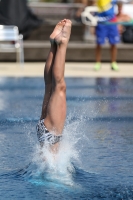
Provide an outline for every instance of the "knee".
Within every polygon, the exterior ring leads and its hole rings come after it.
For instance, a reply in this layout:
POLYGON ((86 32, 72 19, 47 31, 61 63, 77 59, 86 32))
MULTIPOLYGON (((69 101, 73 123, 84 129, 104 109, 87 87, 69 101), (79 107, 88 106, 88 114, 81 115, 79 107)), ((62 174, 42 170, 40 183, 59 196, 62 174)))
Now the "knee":
POLYGON ((56 82, 55 87, 55 89, 62 93, 65 93, 66 91, 66 84, 64 80, 59 80, 61 81, 56 82))
POLYGON ((48 94, 46 95, 50 95, 52 91, 52 84, 49 84, 45 83, 45 95, 48 94))

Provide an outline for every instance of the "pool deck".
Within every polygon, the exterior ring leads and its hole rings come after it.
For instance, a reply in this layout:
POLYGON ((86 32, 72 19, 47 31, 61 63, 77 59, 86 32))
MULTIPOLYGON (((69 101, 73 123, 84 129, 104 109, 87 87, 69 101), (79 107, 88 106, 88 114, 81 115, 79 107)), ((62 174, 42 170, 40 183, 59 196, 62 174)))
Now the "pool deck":
MULTIPOLYGON (((119 63, 119 70, 118 72, 110 70, 110 63, 103 63, 102 66, 101 70, 99 71, 98 72, 93 69, 95 63, 81 62, 66 62, 65 75, 65 77, 118 77, 133 78, 133 63, 119 63)), ((13 63, 0 63, 0 77, 42 77, 43 75, 44 67, 45 63, 41 62, 32 62, 26 63, 22 66, 19 65, 21 64, 17 64, 12 62, 13 63)))

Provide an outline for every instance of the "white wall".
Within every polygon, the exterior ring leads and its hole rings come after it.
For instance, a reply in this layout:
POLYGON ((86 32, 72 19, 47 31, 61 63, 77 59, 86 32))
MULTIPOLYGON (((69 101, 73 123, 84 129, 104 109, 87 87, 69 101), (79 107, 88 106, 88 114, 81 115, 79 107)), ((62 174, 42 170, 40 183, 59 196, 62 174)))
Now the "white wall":
MULTIPOLYGON (((127 14, 128 15, 132 18, 133 18, 133 4, 123 4, 123 10, 122 8, 123 14, 127 14)), ((115 13, 117 14, 118 9, 117 8, 117 4, 115 7, 115 13)))

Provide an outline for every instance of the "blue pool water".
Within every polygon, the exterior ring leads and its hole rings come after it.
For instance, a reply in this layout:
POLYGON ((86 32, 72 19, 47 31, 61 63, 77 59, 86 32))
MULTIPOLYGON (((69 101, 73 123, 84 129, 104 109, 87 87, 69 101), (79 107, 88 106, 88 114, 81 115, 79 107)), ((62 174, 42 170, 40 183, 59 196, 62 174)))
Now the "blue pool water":
POLYGON ((49 152, 45 148, 42 153, 47 157, 48 163, 46 164, 39 153, 39 148, 36 136, 35 126, 40 116, 42 101, 44 90, 43 78, 0 78, 0 200, 10 199, 11 200, 18 200, 22 199, 29 200, 43 199, 54 200, 82 199, 89 200, 133 200, 133 79, 95 78, 66 78, 67 88, 67 117, 64 132, 64 137, 56 161, 53 161, 49 152))

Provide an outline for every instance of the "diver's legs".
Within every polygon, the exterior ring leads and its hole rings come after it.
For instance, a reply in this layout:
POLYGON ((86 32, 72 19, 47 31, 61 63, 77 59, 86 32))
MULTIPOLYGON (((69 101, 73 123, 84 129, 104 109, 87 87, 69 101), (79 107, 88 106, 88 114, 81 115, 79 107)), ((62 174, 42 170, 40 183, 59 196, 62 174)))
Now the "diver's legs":
POLYGON ((65 23, 65 21, 63 20, 59 22, 56 26, 54 30, 50 36, 51 47, 46 61, 44 72, 45 89, 45 92, 43 101, 41 117, 40 119, 44 119, 45 118, 47 113, 47 109, 48 105, 52 90, 52 69, 53 65, 56 52, 57 46, 55 42, 54 41, 55 36, 59 34, 62 30, 65 23))
POLYGON ((55 37, 55 41, 57 45, 57 49, 53 65, 52 72, 53 83, 52 88, 52 92, 51 96, 47 110, 47 115, 44 121, 45 124, 48 130, 56 135, 57 135, 61 134, 63 129, 66 116, 66 86, 64 78, 64 74, 65 62, 66 52, 67 46, 70 36, 71 30, 71 26, 72 24, 70 20, 66 20, 64 27, 60 34, 55 37))

